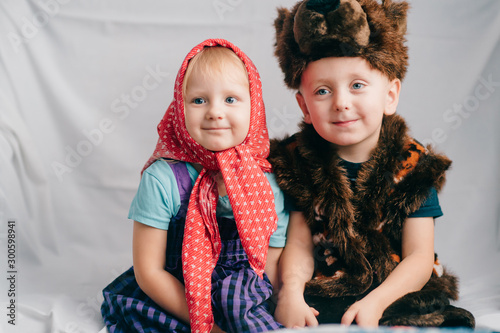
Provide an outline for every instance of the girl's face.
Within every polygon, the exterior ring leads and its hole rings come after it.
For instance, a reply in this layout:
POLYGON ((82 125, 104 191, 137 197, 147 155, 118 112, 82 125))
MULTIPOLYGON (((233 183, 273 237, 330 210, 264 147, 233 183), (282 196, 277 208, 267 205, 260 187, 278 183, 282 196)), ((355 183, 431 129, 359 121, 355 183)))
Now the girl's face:
POLYGON ((223 72, 216 75, 206 75, 200 70, 193 71, 188 79, 184 99, 185 124, 188 132, 193 139, 207 150, 214 151, 222 151, 239 145, 244 141, 249 131, 251 107, 251 103, 248 79, 245 71, 235 66, 231 70, 238 70, 244 72, 240 75, 227 77, 223 72))
POLYGON ((297 95, 298 102, 304 114, 304 121, 313 125, 319 135, 336 146, 340 157, 353 162, 365 162, 369 157, 371 151, 377 144, 381 127, 383 116, 393 114, 396 110, 399 96, 400 82, 396 79, 391 81, 381 72, 371 68, 368 62, 362 58, 350 57, 328 57, 310 63, 302 75, 300 91, 297 95))

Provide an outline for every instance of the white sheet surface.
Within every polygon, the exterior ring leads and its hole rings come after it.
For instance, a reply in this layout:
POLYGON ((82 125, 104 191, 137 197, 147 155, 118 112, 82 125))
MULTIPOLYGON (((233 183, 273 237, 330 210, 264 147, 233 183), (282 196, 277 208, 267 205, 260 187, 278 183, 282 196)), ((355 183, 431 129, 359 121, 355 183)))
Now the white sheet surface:
MULTIPOLYGON (((102 288, 131 264, 131 222, 127 220, 128 208, 139 182, 139 172, 154 148, 157 138, 156 127, 172 97, 173 82, 181 61, 192 47, 207 38, 226 38, 241 48, 255 63, 261 74, 270 132, 275 137, 294 132, 302 116, 292 93, 284 87, 280 70, 273 55, 274 31, 272 26, 277 6, 291 7, 296 0, 187 0, 181 1, 139 0, 1 0, 0 5, 0 273, 0 332, 98 332, 104 328, 99 312, 102 288), (8 236, 15 234, 15 267, 8 268, 8 236), (9 301, 15 301, 15 326, 9 324, 9 301), (15 298, 9 295, 11 274, 15 281, 15 298)), ((420 0, 412 2, 408 22, 410 57, 409 72, 404 83, 398 112, 406 117, 416 137, 426 143, 433 143, 455 162, 440 198, 445 215, 436 222, 436 247, 442 262, 461 277, 461 305, 475 313, 479 326, 500 330, 500 130, 500 0, 420 0)))

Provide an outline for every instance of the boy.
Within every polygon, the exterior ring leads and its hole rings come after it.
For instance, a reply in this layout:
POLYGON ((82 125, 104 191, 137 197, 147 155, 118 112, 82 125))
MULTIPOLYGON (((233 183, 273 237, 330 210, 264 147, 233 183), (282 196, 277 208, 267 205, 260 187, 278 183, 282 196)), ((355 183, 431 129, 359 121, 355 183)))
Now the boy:
POLYGON ((328 323, 357 324, 363 326, 393 325, 430 326, 461 326, 474 327, 474 318, 468 311, 451 306, 448 299, 457 300, 458 292, 456 278, 443 269, 434 253, 434 218, 442 215, 436 195, 444 183, 444 175, 451 163, 445 156, 437 154, 410 137, 403 119, 395 114, 408 59, 405 43, 407 2, 352 0, 332 1, 306 0, 298 3, 291 11, 280 9, 275 24, 277 33, 276 53, 289 88, 298 89, 296 99, 305 117, 300 132, 289 138, 273 142, 270 159, 279 184, 283 191, 294 199, 296 207, 302 211, 309 230, 300 223, 290 221, 287 245, 282 255, 282 283, 275 317, 287 327, 328 323))

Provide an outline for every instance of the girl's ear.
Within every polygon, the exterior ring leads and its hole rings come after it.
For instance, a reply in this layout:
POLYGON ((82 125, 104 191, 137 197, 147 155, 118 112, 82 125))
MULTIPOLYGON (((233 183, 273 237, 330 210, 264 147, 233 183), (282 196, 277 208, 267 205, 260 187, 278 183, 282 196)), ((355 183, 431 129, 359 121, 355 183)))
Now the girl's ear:
POLYGON ((397 78, 392 80, 389 84, 389 89, 387 93, 386 100, 386 107, 384 113, 386 115, 391 115, 395 113, 396 111, 399 100, 399 96, 401 88, 401 81, 397 78))
POLYGON ((311 118, 306 103, 302 94, 298 91, 295 96, 301 110, 302 110, 304 117, 304 122, 306 122, 308 124, 312 124, 311 118))

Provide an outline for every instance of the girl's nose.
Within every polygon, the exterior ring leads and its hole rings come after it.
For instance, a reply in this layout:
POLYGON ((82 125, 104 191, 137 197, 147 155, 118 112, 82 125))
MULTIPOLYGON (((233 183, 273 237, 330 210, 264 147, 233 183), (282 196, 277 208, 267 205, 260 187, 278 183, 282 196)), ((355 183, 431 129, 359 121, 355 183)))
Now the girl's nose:
POLYGON ((208 107, 208 110, 206 114, 207 119, 220 119, 223 117, 223 113, 221 105, 219 105, 216 103, 210 103, 208 107))

